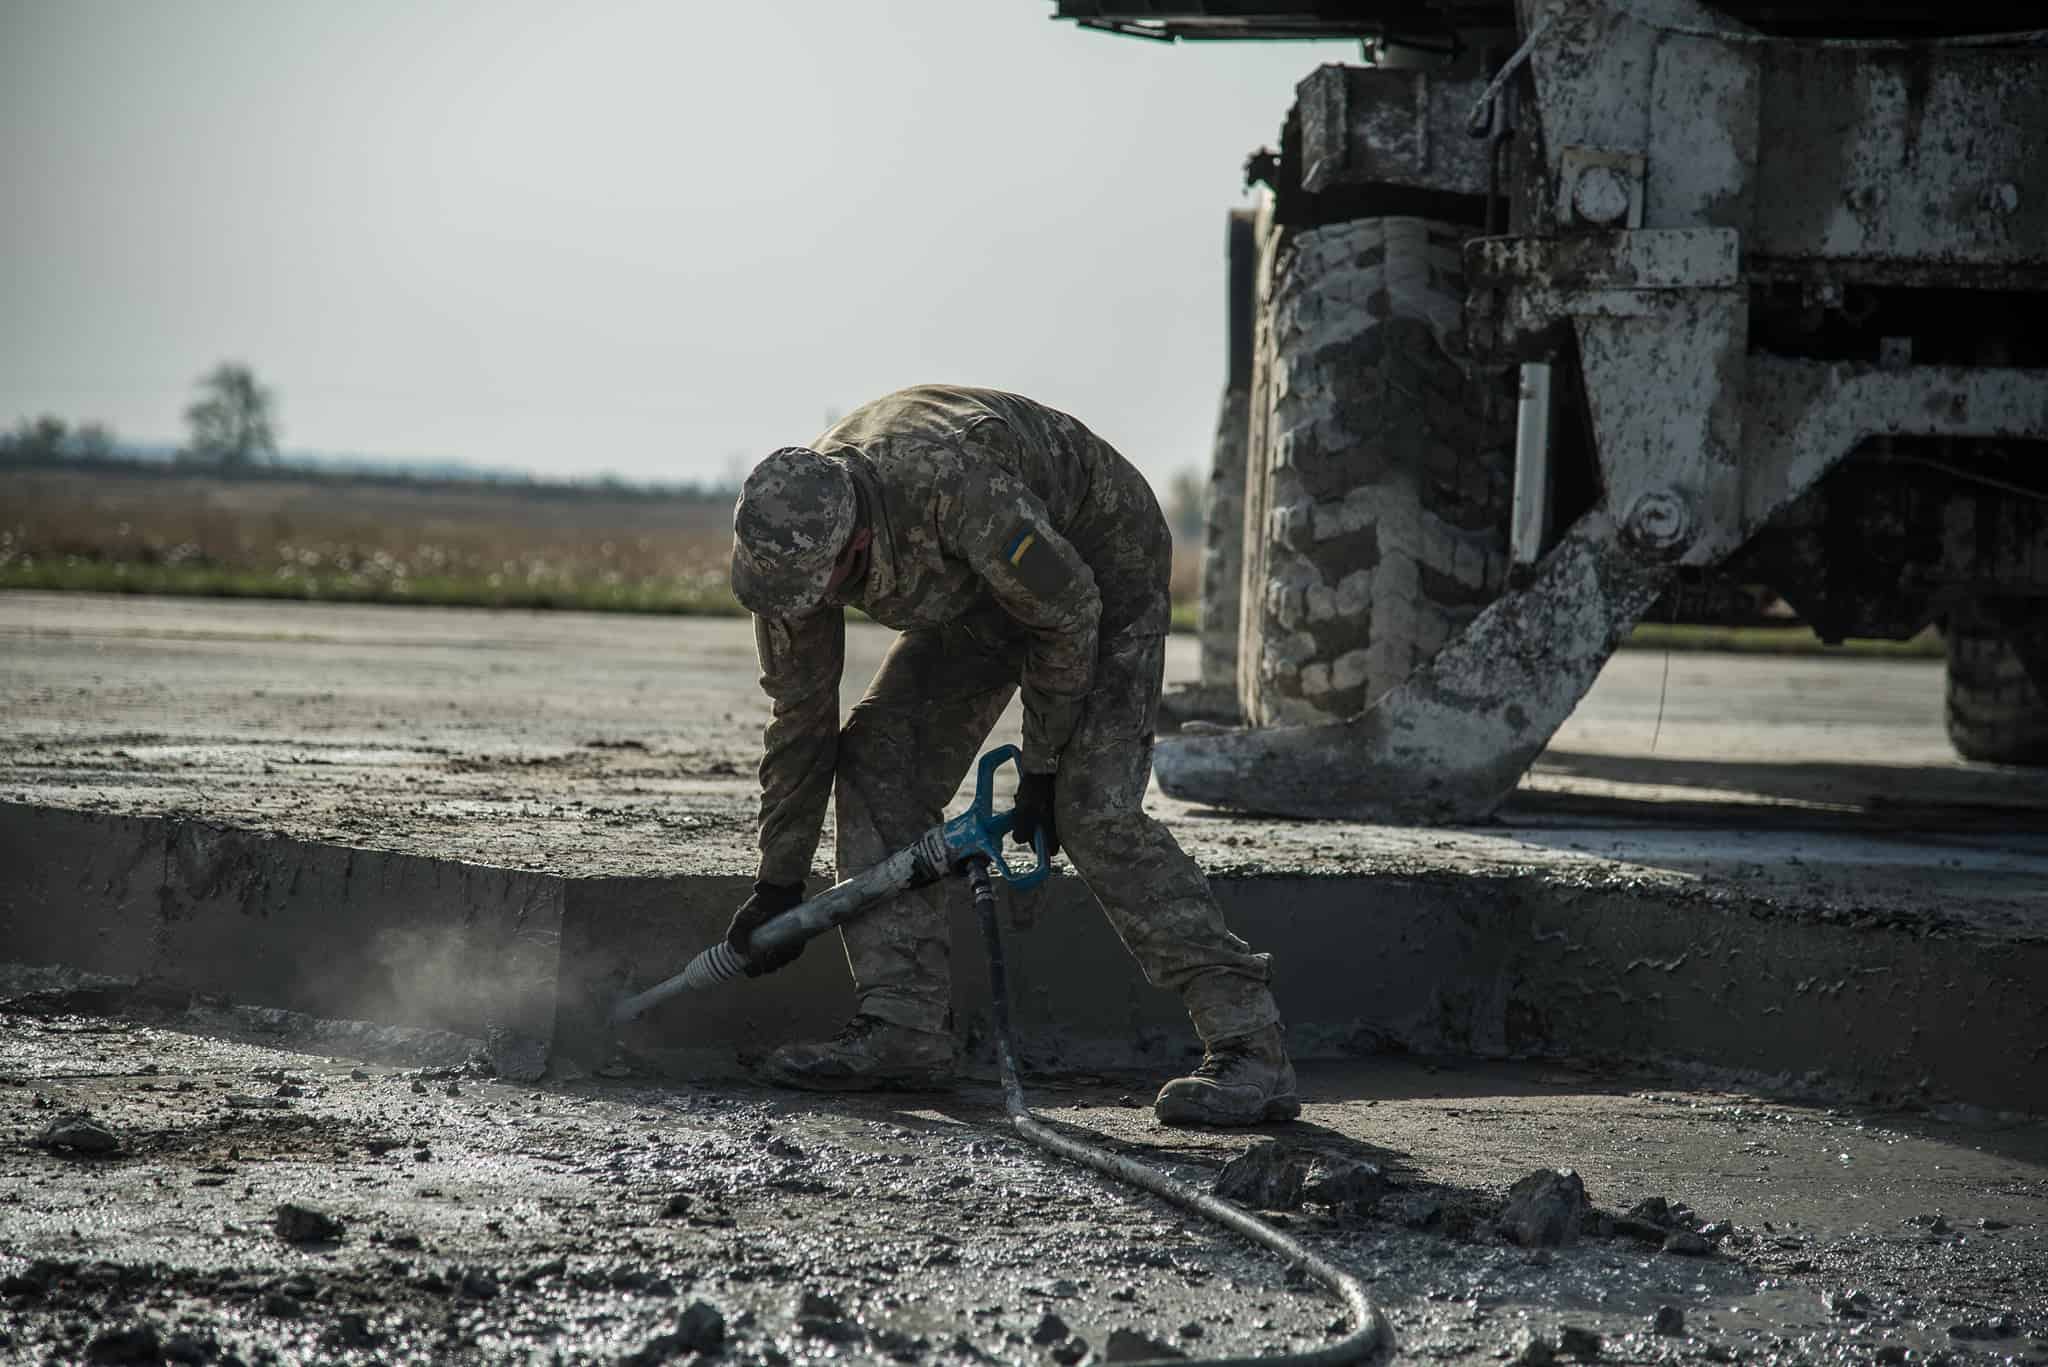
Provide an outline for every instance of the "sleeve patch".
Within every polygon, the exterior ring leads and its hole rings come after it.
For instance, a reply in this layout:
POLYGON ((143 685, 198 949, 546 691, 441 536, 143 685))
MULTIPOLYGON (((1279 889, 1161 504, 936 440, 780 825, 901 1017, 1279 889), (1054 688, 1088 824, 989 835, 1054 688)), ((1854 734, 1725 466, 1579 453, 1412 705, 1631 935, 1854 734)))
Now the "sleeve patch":
POLYGON ((1045 547, 1036 528, 1029 523, 1020 523, 1004 537, 1002 556, 1023 587, 1039 598, 1057 597, 1067 586, 1070 577, 1059 556, 1045 547))

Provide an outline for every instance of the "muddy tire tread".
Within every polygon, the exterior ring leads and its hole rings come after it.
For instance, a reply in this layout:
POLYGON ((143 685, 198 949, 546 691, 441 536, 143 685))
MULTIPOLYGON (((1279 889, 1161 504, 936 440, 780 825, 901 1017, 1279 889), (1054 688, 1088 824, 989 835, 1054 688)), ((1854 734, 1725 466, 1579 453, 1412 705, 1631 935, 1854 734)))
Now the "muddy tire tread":
POLYGON ((2048 765, 2048 701, 2002 633, 1972 620, 1952 620, 1946 632, 1947 662, 1946 719, 1950 741, 1961 756, 1973 761, 2032 766, 2048 765))
POLYGON ((1499 378, 1478 374, 1466 363, 1462 329, 1461 226, 1409 218, 1359 220, 1296 233, 1270 253, 1262 284, 1254 401, 1252 468, 1264 485, 1246 504, 1264 513, 1264 526, 1247 525, 1249 577, 1243 602, 1252 657, 1239 663, 1248 714, 1263 723, 1316 721, 1360 712, 1434 654, 1497 595, 1505 577, 1512 478, 1512 402, 1499 378), (1323 529, 1316 520, 1340 509, 1359 551, 1318 548, 1323 529), (1336 594, 1337 616, 1312 607, 1308 594, 1336 594), (1362 593, 1353 578, 1356 563, 1371 563, 1362 593))

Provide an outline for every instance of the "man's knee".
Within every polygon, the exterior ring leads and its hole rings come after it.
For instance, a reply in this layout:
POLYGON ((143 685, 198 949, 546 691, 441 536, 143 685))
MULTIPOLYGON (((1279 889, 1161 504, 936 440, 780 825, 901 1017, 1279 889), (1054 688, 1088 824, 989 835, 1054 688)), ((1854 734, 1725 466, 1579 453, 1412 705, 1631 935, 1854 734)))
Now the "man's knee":
POLYGON ((837 745, 837 766, 843 772, 850 769, 865 771, 900 766, 917 747, 913 718, 901 707, 875 704, 872 700, 863 700, 851 709, 840 729, 837 745))
POLYGON ((1064 824, 1070 812, 1076 819, 1133 826, 1144 821, 1143 802, 1151 777, 1149 744, 1120 739, 1098 742, 1077 755, 1072 747, 1064 758, 1055 786, 1056 817, 1064 824))
POLYGON ((841 853, 856 852, 863 858, 878 859, 888 854, 887 841, 900 837, 907 786, 900 761, 903 746, 870 719, 854 716, 840 731, 834 767, 834 810, 841 853))
POLYGON ((1138 808, 1103 806, 1056 797, 1055 806, 1057 827, 1061 845, 1076 869, 1085 875, 1114 861, 1140 855, 1157 841, 1161 829, 1138 808))

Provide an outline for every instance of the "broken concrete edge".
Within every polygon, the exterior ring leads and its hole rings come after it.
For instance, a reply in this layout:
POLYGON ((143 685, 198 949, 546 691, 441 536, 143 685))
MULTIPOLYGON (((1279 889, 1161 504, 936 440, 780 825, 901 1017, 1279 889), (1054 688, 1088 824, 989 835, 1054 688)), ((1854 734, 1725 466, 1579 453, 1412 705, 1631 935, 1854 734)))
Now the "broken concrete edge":
MULTIPOLYGON (((1275 959, 1275 984, 1298 1056, 1414 1054, 1693 1065, 1862 1100, 1969 1103, 1999 1111, 2048 1112, 2048 1002, 2032 986, 2048 977, 2048 940, 1833 908, 1794 908, 1711 889, 1680 890, 1639 880, 1559 880, 1528 872, 1246 876, 1218 870, 1210 878, 1230 922, 1275 959)), ((664 977, 721 934, 748 882, 732 876, 576 879, 331 845, 177 820, 0 803, 0 939, 6 958, 149 981, 319 1019, 370 1021, 484 1039, 531 1067, 593 1069, 615 1059, 677 1077, 731 1076, 736 1053, 831 1032, 854 1008, 842 953, 827 939, 775 976, 680 998, 616 1035, 603 1019, 618 995, 664 977)), ((1063 875, 1022 896, 1002 891, 1014 1009, 1027 1068, 1092 1070, 1176 1065, 1199 1048, 1174 997, 1148 986, 1077 878, 1063 875)), ((972 1055, 990 1037, 985 964, 964 895, 955 905, 952 943, 956 1027, 972 1055)))

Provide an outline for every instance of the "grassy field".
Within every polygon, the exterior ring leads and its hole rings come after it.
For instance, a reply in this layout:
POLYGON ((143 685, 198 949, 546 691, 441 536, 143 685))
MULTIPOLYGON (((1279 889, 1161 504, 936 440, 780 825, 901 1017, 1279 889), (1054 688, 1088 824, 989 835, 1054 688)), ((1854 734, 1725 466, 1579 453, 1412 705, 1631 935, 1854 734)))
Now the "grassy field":
MULTIPOLYGON (((731 506, 727 500, 621 490, 384 482, 328 477, 238 479, 146 468, 86 472, 51 468, 0 470, 0 588, 703 614, 737 614, 726 579, 731 506)), ((1931 630, 1908 642, 1862 641, 1826 648, 1803 627, 1728 628, 1646 623, 1625 644, 1638 648, 1873 655, 1940 655, 1940 640, 1931 630)), ((1199 548, 1182 547, 1176 554, 1172 584, 1175 630, 1196 628, 1199 548)))
POLYGON ((326 478, 238 480, 167 472, 85 473, 57 470, 0 471, 0 587, 382 602, 696 613, 738 613, 725 581, 731 518, 729 502, 623 491, 529 490, 516 486, 410 485, 326 478))
MULTIPOLYGON (((243 480, 159 470, 102 471, 0 470, 0 588, 14 588, 670 613, 737 614, 727 582, 731 505, 727 499, 583 489, 529 489, 514 485, 413 485, 316 477, 243 480)), ((1191 626, 1198 557, 1183 553, 1176 562, 1173 588, 1191 626)))

